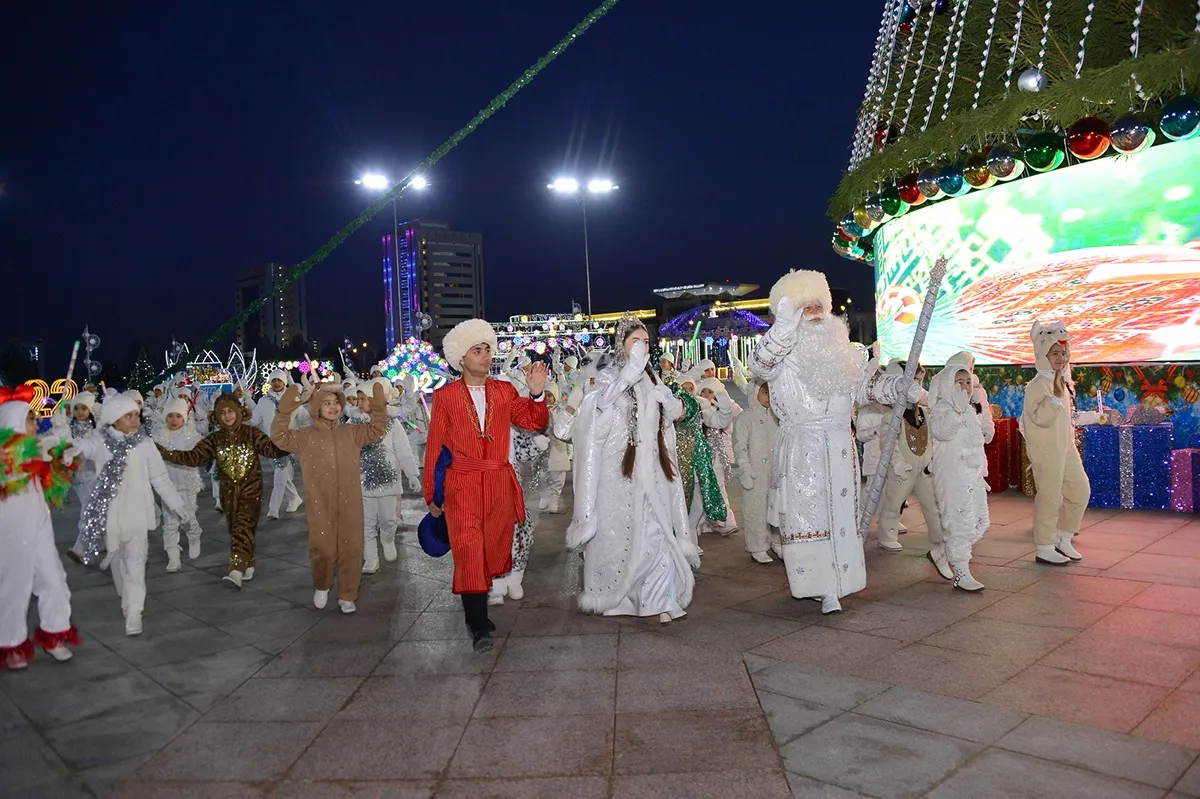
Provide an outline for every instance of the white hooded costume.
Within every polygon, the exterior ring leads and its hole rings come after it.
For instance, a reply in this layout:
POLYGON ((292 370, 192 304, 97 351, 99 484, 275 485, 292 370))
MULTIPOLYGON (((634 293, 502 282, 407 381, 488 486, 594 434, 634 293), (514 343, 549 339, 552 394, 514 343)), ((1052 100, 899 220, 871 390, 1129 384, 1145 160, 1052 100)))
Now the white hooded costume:
MULTIPOLYGON (((933 479, 928 469, 933 452, 930 446, 929 408, 918 403, 909 406, 905 411, 884 487, 878 514, 877 538, 882 549, 894 552, 903 550, 897 538, 901 530, 901 514, 904 504, 910 496, 915 495, 925 519, 930 539, 936 550, 943 539, 943 534, 933 479)), ((859 418, 863 425, 856 431, 859 437, 871 432, 870 422, 875 421, 874 436, 875 440, 885 433, 891 417, 891 409, 873 403, 869 408, 882 409, 884 413, 860 411, 859 418)), ((904 361, 894 358, 885 370, 887 374, 902 375, 904 371, 904 361)))
MULTIPOLYGON (((273 460, 274 468, 272 490, 269 498, 267 515, 268 519, 278 519, 285 497, 289 498, 287 512, 291 513, 297 511, 303 502, 294 484, 295 466, 299 459, 290 454, 273 460)), ((270 389, 258 400, 251 423, 269 436, 282 393, 270 389)), ((283 380, 285 387, 293 382, 289 373, 283 370, 277 370, 268 375, 268 384, 277 379, 283 380)), ((289 429, 299 429, 300 425, 299 414, 305 409, 303 404, 293 414, 289 424, 289 429)))
POLYGON ((664 621, 682 616, 691 599, 694 586, 693 568, 699 566, 699 553, 691 537, 676 457, 674 421, 683 414, 683 405, 664 384, 646 373, 646 346, 637 343, 630 358, 625 357, 624 342, 629 332, 645 326, 629 315, 619 323, 613 342, 616 354, 612 363, 597 374, 595 385, 587 391, 577 416, 575 432, 574 517, 567 531, 567 548, 584 548, 582 610, 608 615, 657 616, 664 621), (623 461, 631 453, 633 457, 631 477, 623 475, 623 461), (664 473, 660 444, 671 464, 672 474, 664 473))
POLYGON ((831 316, 832 299, 823 273, 798 270, 783 277, 772 289, 769 302, 776 319, 755 350, 749 365, 757 378, 770 382, 771 402, 780 424, 773 456, 767 521, 780 528, 789 584, 793 597, 823 597, 823 612, 840 611, 839 597, 862 590, 866 584, 863 544, 857 533, 858 493, 857 457, 849 426, 854 403, 918 401, 921 387, 901 376, 878 374, 851 345, 845 320, 831 316))
MULTIPOLYGON (((181 523, 187 526, 187 537, 189 544, 189 558, 194 559, 200 557, 200 538, 202 532, 196 516, 198 495, 203 487, 200 471, 197 467, 187 467, 166 463, 166 469, 169 477, 184 503, 185 511, 182 517, 170 512, 165 506, 161 508, 162 516, 163 544, 168 557, 167 571, 174 572, 180 569, 180 558, 179 531, 181 523)), ((154 442, 165 449, 174 450, 192 450, 202 438, 194 426, 189 402, 180 396, 167 401, 162 408, 160 424, 152 436, 154 442), (176 412, 186 419, 181 429, 171 431, 168 426, 167 416, 176 412)))
POLYGON ((1036 491, 1034 502, 1034 536, 1039 561, 1063 566, 1068 560, 1080 560, 1081 556, 1073 547, 1072 538, 1079 530, 1090 496, 1090 484, 1075 444, 1075 431, 1073 419, 1073 389, 1069 380, 1069 363, 1064 376, 1065 390, 1055 395, 1055 375, 1047 355, 1055 344, 1062 345, 1070 356, 1069 334, 1062 322, 1034 322, 1031 334, 1036 358, 1037 374, 1026 386, 1020 426, 1033 472, 1036 491))
POLYGON ((932 456, 930 467, 937 504, 941 511, 942 545, 935 544, 930 556, 944 576, 944 568, 948 564, 954 585, 969 590, 983 588, 968 571, 972 545, 982 537, 990 525, 987 497, 985 446, 993 438, 995 430, 985 392, 980 387, 969 394, 955 384, 956 374, 971 374, 974 359, 967 353, 960 353, 950 359, 943 370, 933 378, 929 395, 932 456))
MULTIPOLYGON (((364 550, 363 573, 372 575, 379 569, 379 546, 377 542, 382 542, 384 560, 394 562, 398 556, 395 540, 399 519, 398 501, 404 490, 403 482, 406 477, 413 490, 420 490, 421 483, 418 469, 402 422, 393 412, 393 406, 389 405, 389 423, 387 432, 382 439, 361 449, 360 458, 364 520, 364 550)), ((375 384, 381 385, 386 397, 394 392, 387 378, 375 378, 357 386, 357 392, 369 399, 373 394, 375 384)), ((370 415, 348 404, 346 409, 349 424, 370 424, 370 415)))
POLYGON ((749 406, 733 423, 733 443, 742 486, 742 529, 746 550, 762 562, 770 561, 768 550, 781 554, 778 530, 768 525, 767 512, 772 457, 778 430, 778 422, 773 411, 757 400, 761 381, 756 381, 750 394, 749 406))
POLYGON ((712 449, 713 469, 723 499, 727 514, 724 521, 714 521, 705 517, 702 502, 693 501, 690 516, 692 527, 698 533, 716 532, 726 537, 739 529, 728 496, 728 482, 732 477, 735 460, 732 431, 734 419, 743 411, 732 399, 723 385, 717 378, 698 378, 696 394, 702 408, 703 433, 712 449), (712 399, 701 395, 706 389, 714 394, 712 399))
POLYGON ((148 555, 148 531, 155 526, 155 492, 172 513, 183 515, 186 506, 172 483, 160 454, 153 441, 140 429, 131 434, 120 433, 111 425, 122 416, 137 409, 136 402, 120 395, 106 400, 101 409, 99 434, 83 439, 73 439, 74 446, 99 469, 99 477, 88 506, 84 510, 84 526, 103 524, 105 532, 106 562, 110 563, 115 587, 122 601, 122 609, 126 616, 126 632, 131 635, 140 634, 145 598, 145 566, 148 555), (93 519, 93 506, 97 506, 97 491, 104 490, 106 467, 113 459, 114 448, 128 446, 130 437, 137 440, 125 457, 124 469, 108 478, 114 484, 104 520, 93 519))
MULTIPOLYGON (((47 648, 50 638, 67 640, 76 636, 70 622, 71 598, 65 572, 56 549, 50 511, 41 486, 36 479, 30 479, 24 488, 0 501, 0 670, 4 670, 7 657, 22 650, 27 657, 32 655, 32 648, 28 643, 27 614, 31 596, 37 595, 39 627, 36 636, 47 648)), ((12 400, 0 404, 0 430, 7 429, 25 435, 29 404, 22 400, 12 400)), ((26 476, 0 474, 0 480, 26 476)))

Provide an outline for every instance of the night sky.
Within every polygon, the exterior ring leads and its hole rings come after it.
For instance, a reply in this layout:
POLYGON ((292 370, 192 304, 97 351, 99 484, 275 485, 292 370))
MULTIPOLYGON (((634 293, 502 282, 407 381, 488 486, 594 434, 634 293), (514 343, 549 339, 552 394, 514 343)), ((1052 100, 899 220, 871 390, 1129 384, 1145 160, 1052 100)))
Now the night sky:
MULTIPOLYGON (((5 3, 0 15, 0 96, 5 100, 0 136, 0 262, 8 289, 20 275, 26 300, 6 302, 0 338, 43 338, 52 373, 86 323, 105 340, 98 359, 121 361, 136 338, 146 340, 157 365, 172 335, 196 345, 233 313, 233 276, 239 269, 269 261, 299 263, 374 199, 352 182, 367 170, 403 176, 597 5, 593 0, 443 0, 429 3, 258 1, 247 3, 5 3)), ((544 187, 559 174, 612 177, 622 189, 588 207, 595 311, 654 306, 653 287, 711 280, 760 283, 764 290, 789 267, 818 268, 869 300, 870 270, 833 255, 825 206, 847 161, 854 115, 861 100, 881 7, 879 2, 698 3, 691 0, 624 0, 515 98, 429 173, 430 188, 401 200, 401 217, 439 219, 484 236, 487 316, 568 311, 573 296, 584 305, 583 241, 578 207, 544 187)), ((382 343, 381 236, 392 227, 389 208, 309 274, 309 335, 382 343)))

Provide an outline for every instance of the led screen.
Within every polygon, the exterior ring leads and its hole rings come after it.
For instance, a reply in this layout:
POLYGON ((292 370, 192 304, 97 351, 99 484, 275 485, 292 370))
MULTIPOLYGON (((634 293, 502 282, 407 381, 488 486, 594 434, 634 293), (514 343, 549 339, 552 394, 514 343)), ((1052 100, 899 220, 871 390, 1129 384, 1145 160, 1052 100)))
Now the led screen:
POLYGON ((1200 139, 1161 145, 1134 156, 1109 157, 1002 184, 958 198, 927 204, 881 226, 875 241, 878 330, 885 359, 908 355, 932 263, 940 255, 947 257, 948 267, 920 360, 940 364, 957 351, 970 350, 982 364, 1026 364, 1034 362, 1029 330, 1035 319, 1062 319, 1072 332, 1072 361, 1076 364, 1200 360, 1200 139))

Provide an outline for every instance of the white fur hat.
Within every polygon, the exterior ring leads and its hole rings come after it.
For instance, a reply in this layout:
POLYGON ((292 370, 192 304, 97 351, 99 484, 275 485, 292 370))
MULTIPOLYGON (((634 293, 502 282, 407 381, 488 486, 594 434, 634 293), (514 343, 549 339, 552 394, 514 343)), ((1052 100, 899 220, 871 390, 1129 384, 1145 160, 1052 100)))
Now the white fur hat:
POLYGON ((493 353, 498 351, 498 343, 496 333, 489 323, 481 319, 469 319, 458 324, 447 333, 443 340, 443 353, 450 366, 456 370, 460 370, 462 361, 466 353, 473 347, 484 342, 489 345, 493 353))
POLYGON ((576 369, 578 367, 579 361, 578 357, 574 355, 569 355, 563 359, 563 363, 568 366, 572 369, 576 369))
POLYGON ((697 363, 694 370, 697 375, 702 375, 708 369, 716 369, 715 363, 709 359, 703 359, 697 363))
POLYGON ((72 402, 72 407, 79 405, 85 405, 90 411, 94 408, 97 398, 95 394, 90 392, 85 391, 76 395, 72 402))
POLYGON ((144 399, 140 392, 131 389, 124 392, 124 396, 129 398, 133 400, 138 403, 144 403, 144 399))
POLYGON ((269 374, 267 381, 268 384, 274 380, 279 379, 283 381, 285 385, 291 382, 289 373, 280 369, 276 369, 269 374))
POLYGON ((355 390, 369 398, 373 396, 374 392, 374 387, 377 385, 381 386, 386 400, 390 399, 395 393, 394 389, 391 383, 387 378, 380 377, 358 384, 355 390))
POLYGON ((189 401, 181 397, 177 397, 167 401, 163 409, 163 414, 164 418, 171 413, 177 413, 187 418, 191 406, 189 401))
POLYGON ((1053 345, 1058 344, 1064 345, 1069 359, 1070 353, 1070 336, 1064 323, 1057 320, 1044 322, 1038 321, 1033 324, 1031 331, 1031 339, 1035 353, 1036 365, 1039 370, 1049 370, 1050 366, 1047 354, 1053 345))
POLYGON ((706 389, 712 390, 716 394, 728 393, 724 385, 716 378, 701 378, 697 386, 697 392, 706 389))
POLYGON ((790 298, 795 309, 799 312, 812 303, 819 303, 827 314, 832 313, 832 297, 826 276, 823 272, 808 270, 792 270, 777 281, 770 291, 769 304, 772 314, 776 313, 779 301, 785 296, 790 298))
POLYGON ((131 398, 123 393, 108 398, 102 405, 99 420, 102 425, 110 425, 123 416, 129 413, 138 411, 137 403, 131 398))

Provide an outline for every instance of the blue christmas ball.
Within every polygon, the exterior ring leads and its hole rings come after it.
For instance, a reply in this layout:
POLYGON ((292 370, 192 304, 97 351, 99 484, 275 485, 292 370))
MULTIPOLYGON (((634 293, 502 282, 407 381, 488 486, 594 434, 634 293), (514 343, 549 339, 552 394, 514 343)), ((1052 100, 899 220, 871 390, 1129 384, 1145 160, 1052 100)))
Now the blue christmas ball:
POLYGON ((971 186, 965 182, 964 169, 962 162, 956 162, 943 167, 939 172, 937 181, 940 188, 947 196, 954 197, 962 196, 971 190, 971 186))
POLYGON ((1186 95, 1181 95, 1169 101, 1161 108, 1159 126, 1165 136, 1174 141, 1188 140, 1200 133, 1200 101, 1193 97, 1186 95))

